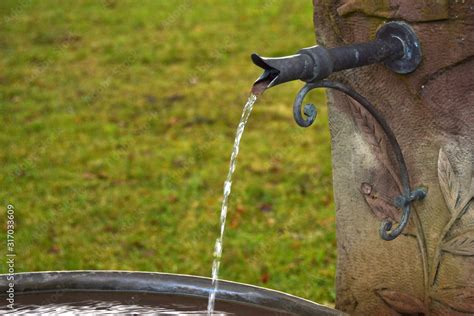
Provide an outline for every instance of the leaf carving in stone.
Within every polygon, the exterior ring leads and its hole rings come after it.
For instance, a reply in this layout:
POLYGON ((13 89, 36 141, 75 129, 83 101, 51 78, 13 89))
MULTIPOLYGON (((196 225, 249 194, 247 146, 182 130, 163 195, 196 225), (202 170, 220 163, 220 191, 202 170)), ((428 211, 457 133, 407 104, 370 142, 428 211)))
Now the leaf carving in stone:
POLYGON ((446 252, 460 256, 474 256, 474 227, 470 226, 452 235, 450 233, 455 223, 473 206, 472 185, 468 193, 464 192, 465 197, 462 196, 461 182, 456 174, 452 165, 445 151, 441 148, 439 152, 438 161, 438 178, 443 196, 450 214, 450 219, 441 232, 439 240, 436 246, 435 254, 433 257, 433 272, 431 276, 431 286, 435 285, 438 278, 438 274, 443 258, 442 252, 446 252))
POLYGON ((352 100, 350 100, 351 107, 354 119, 366 140, 371 146, 373 151, 378 159, 388 171, 395 182, 401 193, 402 186, 397 170, 389 153, 387 140, 382 129, 371 115, 356 102, 352 100))
MULTIPOLYGON (((468 256, 474 255, 474 229, 469 229, 447 240, 445 240, 447 234, 451 229, 454 224, 473 204, 472 196, 468 196, 468 199, 462 198, 460 181, 455 173, 451 164, 444 150, 441 148, 439 153, 438 162, 438 176, 441 189, 448 208, 452 217, 445 227, 441 235, 440 244, 441 250, 457 255, 468 256)), ((439 255, 436 260, 440 260, 439 255)))
POLYGON ((376 290, 376 294, 392 309, 397 312, 403 314, 420 314, 425 313, 425 306, 421 300, 411 295, 404 293, 388 289, 380 289, 376 290))
POLYGON ((466 231, 448 240, 443 243, 441 248, 443 251, 451 253, 455 255, 466 256, 474 256, 474 228, 466 231))
MULTIPOLYGON (((383 173, 395 182, 400 191, 402 187, 398 175, 393 166, 391 158, 388 152, 388 145, 384 133, 379 125, 372 116, 357 102, 348 98, 348 99, 355 122, 362 134, 364 138, 370 146, 376 157, 389 173, 383 173)), ((391 219, 394 223, 400 219, 401 211, 394 206, 392 201, 393 197, 389 198, 386 193, 376 191, 372 184, 364 182, 361 185, 360 190, 373 213, 379 220, 391 219)))
POLYGON ((438 176, 441 189, 443 195, 451 214, 457 213, 458 208, 460 201, 460 184, 458 179, 446 154, 443 149, 440 149, 438 160, 438 176))
POLYGON ((433 301, 432 303, 431 310, 431 315, 434 316, 448 316, 446 315, 453 316, 466 316, 470 314, 458 311, 457 311, 448 306, 445 305, 437 301, 433 301))
POLYGON ((386 219, 390 219, 395 222, 399 221, 401 215, 401 211, 388 201, 386 197, 383 196, 378 192, 375 189, 371 184, 364 182, 361 186, 360 190, 371 209, 373 213, 378 219, 382 220, 386 219))
POLYGON ((474 313, 474 288, 470 287, 461 287, 457 288, 446 288, 438 290, 434 293, 433 298, 443 304, 448 306, 457 311, 468 313, 474 313))

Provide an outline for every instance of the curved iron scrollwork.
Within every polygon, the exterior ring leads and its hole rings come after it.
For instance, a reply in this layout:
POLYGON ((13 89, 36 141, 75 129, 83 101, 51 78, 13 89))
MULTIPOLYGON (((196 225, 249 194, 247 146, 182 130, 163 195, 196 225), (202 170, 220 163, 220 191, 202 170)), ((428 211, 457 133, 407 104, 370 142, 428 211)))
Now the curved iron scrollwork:
POLYGON ((395 205, 403 210, 401 218, 397 227, 393 228, 393 222, 387 219, 382 222, 379 233, 382 239, 387 240, 393 240, 399 236, 407 225, 409 221, 411 210, 410 204, 414 201, 423 199, 426 195, 426 190, 422 188, 417 188, 412 191, 410 187, 408 170, 400 147, 393 132, 383 117, 367 99, 348 86, 341 83, 327 80, 317 81, 319 82, 308 83, 297 93, 293 108, 294 119, 299 126, 306 127, 310 126, 314 121, 317 115, 317 110, 313 104, 306 104, 303 109, 306 119, 302 114, 303 101, 308 92, 316 88, 328 88, 335 89, 344 93, 349 96, 363 106, 374 118, 381 127, 387 138, 393 151, 399 168, 400 178, 402 186, 402 194, 394 199, 395 205))

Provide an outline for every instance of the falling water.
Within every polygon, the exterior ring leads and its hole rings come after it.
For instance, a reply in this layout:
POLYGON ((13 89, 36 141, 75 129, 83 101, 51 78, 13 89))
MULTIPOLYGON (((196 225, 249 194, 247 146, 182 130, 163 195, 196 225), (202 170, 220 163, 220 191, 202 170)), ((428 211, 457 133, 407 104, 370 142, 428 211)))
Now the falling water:
POLYGON ((232 178, 236 165, 236 161, 239 151, 239 147, 242 136, 249 117, 252 111, 253 106, 257 99, 257 95, 251 94, 248 99, 244 107, 240 121, 237 129, 230 161, 227 177, 224 183, 222 206, 221 205, 220 228, 220 234, 215 243, 214 252, 214 258, 212 268, 212 286, 213 288, 210 293, 208 303, 208 315, 213 314, 217 288, 218 290, 218 275, 222 253, 223 239, 227 214, 228 200, 231 190, 232 178))

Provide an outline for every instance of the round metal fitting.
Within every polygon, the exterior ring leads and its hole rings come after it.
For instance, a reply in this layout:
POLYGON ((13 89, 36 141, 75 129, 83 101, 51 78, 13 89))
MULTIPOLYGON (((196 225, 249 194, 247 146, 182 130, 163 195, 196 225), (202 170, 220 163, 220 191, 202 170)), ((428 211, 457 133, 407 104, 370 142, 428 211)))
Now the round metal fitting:
POLYGON ((386 40, 396 38, 402 42, 404 49, 404 55, 400 58, 383 62, 385 66, 397 73, 404 74, 413 72, 419 65, 421 63, 422 55, 420 42, 411 26, 404 22, 400 21, 391 21, 393 22, 388 22, 381 26, 376 35, 377 39, 386 40))

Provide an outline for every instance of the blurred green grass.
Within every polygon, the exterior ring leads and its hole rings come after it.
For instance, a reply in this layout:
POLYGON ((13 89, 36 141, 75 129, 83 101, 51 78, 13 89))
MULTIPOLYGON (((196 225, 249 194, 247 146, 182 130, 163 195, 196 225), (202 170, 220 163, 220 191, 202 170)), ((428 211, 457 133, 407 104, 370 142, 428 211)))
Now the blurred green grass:
MULTIPOLYGON (((0 5, 0 110, 2 121, 0 125, 1 197, 4 205, 1 220, 4 228, 7 201, 16 206, 16 271, 87 269, 120 269, 210 275, 213 245, 217 236, 222 188, 236 127, 251 84, 260 71, 250 63, 249 54, 255 51, 267 55, 286 55, 314 43, 311 1, 274 0, 198 1, 21 1, 1 0, 0 5)), ((266 92, 256 105, 243 138, 231 197, 220 278, 259 285, 287 292, 329 305, 334 301, 335 245, 334 205, 332 200, 330 147, 326 107, 321 106, 318 121, 309 129, 299 129, 292 120, 291 103, 302 83, 290 83, 266 92)), ((316 92, 311 95, 312 102, 324 104, 323 94, 316 92)), ((0 272, 7 272, 3 261, 0 272)), ((5 233, 0 239, 5 245, 5 233)))

